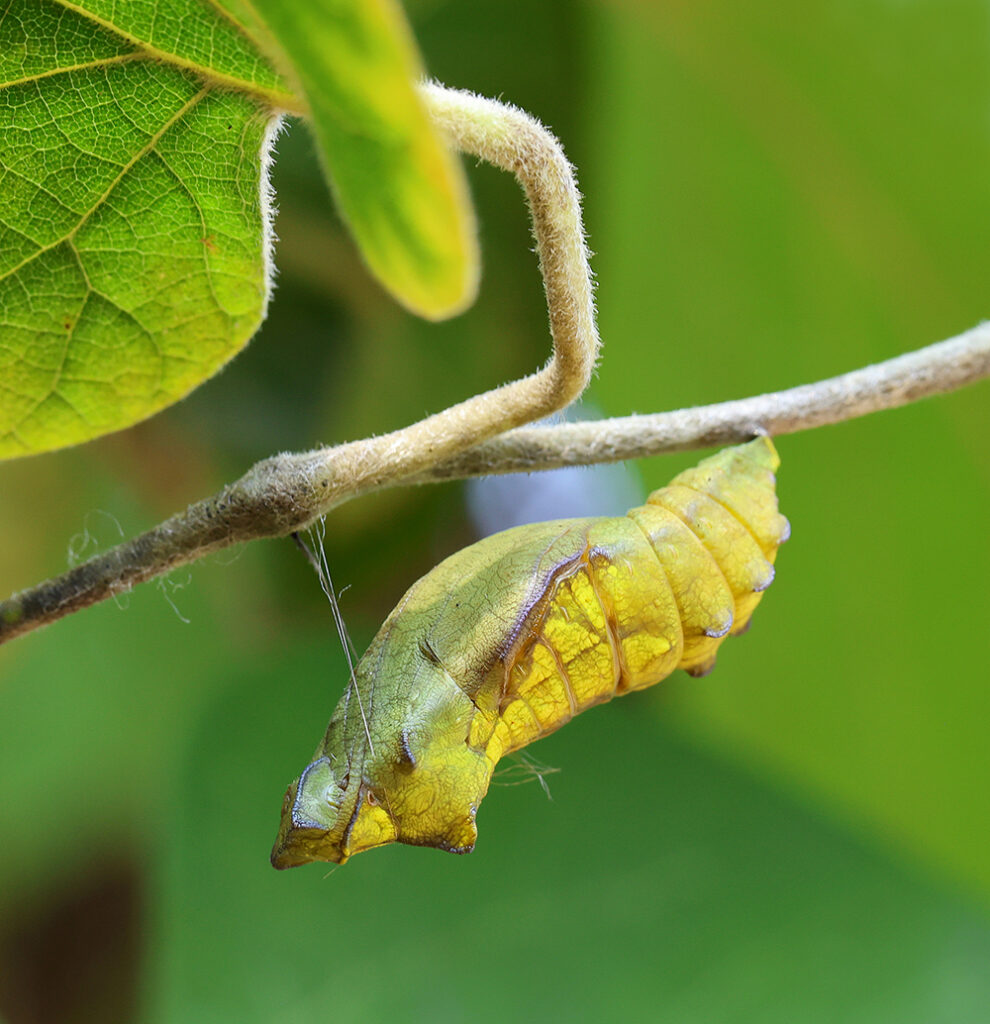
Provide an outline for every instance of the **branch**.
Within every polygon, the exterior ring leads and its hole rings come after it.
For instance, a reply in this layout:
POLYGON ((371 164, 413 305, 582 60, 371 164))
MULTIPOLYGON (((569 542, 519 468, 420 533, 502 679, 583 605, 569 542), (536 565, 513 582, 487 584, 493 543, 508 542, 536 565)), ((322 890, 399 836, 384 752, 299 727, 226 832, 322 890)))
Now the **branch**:
POLYGON ((761 432, 777 436, 837 423, 961 388, 990 376, 990 322, 986 322, 958 336, 873 365, 815 383, 743 399, 661 413, 517 429, 474 447, 403 483, 419 483, 610 462, 742 442, 761 432))
POLYGON ((500 433, 560 410, 582 394, 590 379, 599 350, 590 271, 577 189, 571 167, 554 135, 519 108, 430 83, 422 87, 422 96, 433 118, 455 146, 516 175, 527 197, 549 312, 553 351, 550 362, 537 373, 474 397, 408 427, 389 434, 297 456, 277 456, 260 463, 218 495, 195 504, 154 529, 47 582, 0 603, 0 643, 232 544, 299 531, 345 500, 420 472, 500 433))
POLYGON ((780 435, 850 419, 963 387, 990 375, 990 324, 983 324, 959 336, 884 362, 816 383, 751 398, 659 414, 515 430, 413 476, 398 474, 388 478, 367 471, 364 485, 334 486, 338 464, 349 465, 351 445, 304 454, 277 456, 258 464, 242 480, 138 537, 57 577, 0 603, 0 643, 215 551, 248 539, 279 536, 304 528, 315 518, 348 499, 386 486, 614 461, 745 440, 762 431, 780 435), (285 494, 312 495, 312 501, 287 509, 285 494))
POLYGON ((577 192, 570 167, 553 135, 523 112, 473 95, 429 85, 422 92, 434 118, 459 148, 516 174, 529 202, 550 315, 553 356, 543 371, 468 400, 402 430, 378 437, 302 454, 274 456, 255 465, 241 479, 136 538, 0 603, 0 644, 218 550, 253 539, 284 536, 302 530, 342 502, 387 486, 618 460, 743 440, 760 431, 777 435, 844 420, 964 386, 990 374, 990 326, 982 325, 953 339, 883 363, 811 385, 732 402, 672 412, 585 423, 512 429, 560 409, 579 395, 587 385, 598 350, 590 277, 577 192))

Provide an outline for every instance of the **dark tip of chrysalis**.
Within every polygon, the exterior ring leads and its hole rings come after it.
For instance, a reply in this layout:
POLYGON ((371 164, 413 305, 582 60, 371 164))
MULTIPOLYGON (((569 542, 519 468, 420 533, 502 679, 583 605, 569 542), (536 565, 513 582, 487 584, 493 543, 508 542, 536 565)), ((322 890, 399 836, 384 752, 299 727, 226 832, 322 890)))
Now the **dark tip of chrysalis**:
POLYGON ((472 853, 475 848, 475 844, 470 844, 472 845, 453 847, 455 846, 449 846, 445 848, 445 851, 456 855, 464 855, 472 853))
POLYGON ((713 657, 710 661, 686 668, 685 671, 691 676, 695 678, 700 678, 709 674, 713 669, 717 660, 713 657))

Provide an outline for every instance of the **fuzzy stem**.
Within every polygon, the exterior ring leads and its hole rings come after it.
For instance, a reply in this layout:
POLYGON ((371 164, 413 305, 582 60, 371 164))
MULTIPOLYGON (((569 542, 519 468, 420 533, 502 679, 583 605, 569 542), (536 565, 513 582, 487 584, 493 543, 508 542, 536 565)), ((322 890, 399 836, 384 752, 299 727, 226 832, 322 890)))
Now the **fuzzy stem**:
MULTIPOLYGON (((440 464, 414 478, 381 479, 326 499, 325 508, 384 486, 620 460, 744 440, 763 430, 778 435, 846 420, 953 390, 990 376, 990 324, 983 324, 957 337, 863 369, 801 387, 740 400, 660 414, 516 430, 440 464)), ((257 465, 239 482, 149 531, 59 576, 0 603, 0 643, 219 549, 252 538, 282 535, 303 527, 312 517, 300 510, 297 526, 290 526, 282 515, 272 519, 270 508, 284 508, 284 494, 298 491, 303 480, 333 478, 338 448, 301 455, 277 456, 257 465)))
POLYGON ((692 409, 594 422, 514 429, 563 407, 584 391, 598 352, 590 273, 573 173, 554 136, 522 111, 468 94, 428 84, 422 92, 433 117, 458 147, 516 174, 530 205, 550 317, 554 354, 544 370, 454 406, 400 431, 331 448, 267 458, 218 494, 194 504, 145 533, 0 603, 0 644, 218 550, 247 540, 294 534, 344 501, 387 486, 618 460, 743 440, 760 431, 777 435, 849 419, 964 386, 990 374, 990 325, 982 325, 953 339, 842 376, 780 392, 692 409))
POLYGON ((902 406, 926 397, 949 392, 990 377, 990 321, 957 336, 883 362, 811 384, 737 400, 660 413, 516 429, 432 467, 427 473, 401 483, 424 482, 603 463, 741 442, 761 432, 776 436, 819 427, 902 406))
POLYGON ((233 543, 299 531, 343 501, 418 473, 502 432, 558 411, 580 396, 591 378, 599 348, 590 270, 574 173, 555 137, 535 119, 515 107, 430 83, 421 92, 432 117, 456 147, 516 174, 526 195, 548 304, 553 351, 547 366, 534 374, 473 397, 403 429, 385 435, 296 456, 284 455, 265 460, 216 496, 197 503, 143 535, 0 604, 0 643, 233 543))

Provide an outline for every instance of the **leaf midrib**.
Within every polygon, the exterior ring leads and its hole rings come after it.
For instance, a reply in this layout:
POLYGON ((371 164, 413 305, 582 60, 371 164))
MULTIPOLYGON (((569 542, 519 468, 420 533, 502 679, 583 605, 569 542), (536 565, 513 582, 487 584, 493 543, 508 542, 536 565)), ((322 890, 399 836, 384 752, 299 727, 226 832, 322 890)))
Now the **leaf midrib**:
MULTIPOLYGON (((102 18, 70 0, 53 0, 60 6, 86 19, 134 46, 149 58, 193 73, 216 85, 237 90, 264 102, 269 106, 290 114, 303 115, 307 113, 305 105, 292 93, 265 87, 205 66, 196 62, 159 49, 102 18)), ((256 47, 257 41, 230 14, 209 0, 211 8, 221 11, 256 47)), ((259 49, 259 56, 264 57, 264 52, 259 49)))
MULTIPOLYGON (((271 48, 278 48, 275 42, 270 36, 267 44, 257 37, 254 32, 241 22, 217 0, 203 0, 207 4, 232 25, 258 49, 259 53, 264 54, 271 48)), ((243 5, 249 9, 262 27, 264 23, 251 0, 242 0, 243 5)))

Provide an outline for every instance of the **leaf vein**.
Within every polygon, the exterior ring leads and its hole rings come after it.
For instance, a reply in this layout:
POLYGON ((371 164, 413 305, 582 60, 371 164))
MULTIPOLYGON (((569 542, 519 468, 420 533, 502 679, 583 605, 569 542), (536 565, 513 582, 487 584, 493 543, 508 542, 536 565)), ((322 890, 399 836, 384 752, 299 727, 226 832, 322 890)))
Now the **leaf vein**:
POLYGON ((185 103, 149 138, 148 142, 131 157, 104 192, 82 216, 72 229, 56 240, 42 247, 6 272, 0 274, 0 281, 15 275, 25 266, 40 256, 65 242, 70 242, 92 215, 105 203, 122 180, 144 157, 153 152, 158 143, 167 131, 204 98, 210 91, 210 87, 206 86, 185 103))
POLYGON ((68 0, 51 0, 66 9, 74 12, 113 33, 127 42, 139 48, 151 57, 164 63, 193 72, 212 83, 237 90, 263 100, 271 106, 298 114, 305 114, 305 107, 297 97, 291 93, 266 87, 203 65, 197 62, 160 49, 149 43, 127 32, 83 7, 68 0))
POLYGON ((93 61, 53 68, 45 71, 4 82, 0 82, 0 90, 6 89, 35 82, 64 74, 126 63, 136 60, 150 60, 148 53, 138 51, 130 53, 107 58, 101 58, 93 61))

